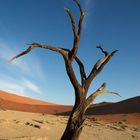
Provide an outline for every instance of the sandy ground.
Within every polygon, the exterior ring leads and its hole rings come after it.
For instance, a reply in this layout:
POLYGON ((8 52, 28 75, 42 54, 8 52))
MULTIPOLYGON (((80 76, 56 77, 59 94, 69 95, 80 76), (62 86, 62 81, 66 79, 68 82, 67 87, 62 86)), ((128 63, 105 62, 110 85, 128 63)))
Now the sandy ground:
MULTIPOLYGON (((6 110, 8 111, 2 111, 1 109, 0 114, 0 140, 59 140, 62 135, 67 122, 67 117, 61 116, 49 115, 45 115, 34 113, 28 113, 24 112, 12 111, 6 110)), ((132 125, 128 125, 124 123, 126 122, 111 123, 107 123, 100 121, 94 121, 90 119, 86 119, 85 126, 81 135, 80 140, 140 140, 140 126, 132 125)))
POLYGON ((111 122, 109 123, 118 122, 124 122, 128 124, 140 126, 140 113, 131 113, 127 114, 112 114, 98 115, 88 115, 87 117, 93 120, 100 121, 111 122))

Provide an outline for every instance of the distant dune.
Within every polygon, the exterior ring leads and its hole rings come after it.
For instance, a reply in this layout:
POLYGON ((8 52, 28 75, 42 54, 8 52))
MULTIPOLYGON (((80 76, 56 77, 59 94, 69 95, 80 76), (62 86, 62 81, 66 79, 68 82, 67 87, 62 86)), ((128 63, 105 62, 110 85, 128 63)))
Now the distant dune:
MULTIPOLYGON (((89 118, 93 118, 97 120, 100 120, 113 122, 125 120, 127 122, 131 124, 139 124, 140 126, 140 96, 132 98, 126 100, 115 103, 107 103, 105 102, 97 104, 91 105, 91 107, 87 110, 86 114, 89 118)), ((46 114, 53 114, 62 115, 66 116, 69 115, 71 110, 72 110, 72 106, 60 105, 42 101, 37 100, 25 97, 19 96, 14 94, 10 94, 6 92, 2 91, 0 91, 0 108, 4 110, 12 110, 19 111, 30 112, 46 114)))
POLYGON ((91 108, 88 109, 87 114, 88 115, 96 115, 111 114, 120 114, 135 113, 140 113, 140 96, 136 96, 138 97, 135 97, 125 100, 115 103, 109 103, 101 104, 97 106, 92 105, 91 108))
POLYGON ((14 94, 8 93, 4 91, 0 91, 0 107, 1 109, 10 110, 22 111, 29 112, 49 114, 56 114, 61 112, 70 111, 72 107, 73 106, 59 105, 50 103, 42 101, 29 98, 20 96, 14 94))
MULTIPOLYGON (((113 114, 125 114, 136 113, 140 113, 140 96, 136 97, 135 97, 125 100, 115 103, 109 103, 105 102, 97 104, 91 105, 91 107, 87 110, 86 115, 98 115, 113 114)), ((64 112, 60 114, 66 115, 70 114, 70 112, 64 112)))
MULTIPOLYGON (((126 100, 115 103, 103 103, 92 105, 91 106, 87 111, 86 114, 88 118, 98 121, 113 122, 124 122, 130 124, 139 125, 140 127, 140 96, 132 98, 126 100)), ((70 114, 70 111, 66 112, 63 112, 59 114, 64 115, 66 116, 70 114)))
POLYGON ((29 98, 21 96, 19 96, 15 94, 13 94, 3 91, 0 90, 0 99, 1 99, 13 102, 26 104, 35 105, 33 104, 40 105, 54 105, 54 104, 42 101, 29 98))

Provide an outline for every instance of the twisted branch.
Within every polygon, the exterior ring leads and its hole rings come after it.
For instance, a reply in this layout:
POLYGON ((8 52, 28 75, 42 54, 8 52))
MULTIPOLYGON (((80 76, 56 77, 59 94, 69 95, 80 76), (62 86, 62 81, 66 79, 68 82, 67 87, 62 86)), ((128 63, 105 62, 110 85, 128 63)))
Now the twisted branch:
POLYGON ((108 53, 106 50, 105 52, 101 46, 97 46, 97 48, 99 48, 105 56, 101 59, 99 59, 93 67, 87 79, 86 85, 87 83, 87 89, 89 87, 92 81, 101 71, 111 58, 116 54, 118 50, 113 51, 112 53, 108 53))
MULTIPOLYGON (((79 67, 80 71, 81 78, 82 86, 84 86, 84 82, 86 79, 86 75, 84 66, 80 59, 79 59, 76 55, 75 60, 77 63, 79 67)), ((65 48, 64 48, 60 48, 68 52, 69 54, 70 50, 65 48)))
POLYGON ((61 54, 62 56, 63 54, 63 58, 64 56, 66 60, 67 57, 65 51, 60 48, 57 48, 50 45, 44 44, 46 45, 42 45, 37 43, 33 43, 28 45, 30 46, 24 51, 10 59, 8 62, 10 62, 24 55, 29 53, 33 48, 38 48, 36 47, 40 48, 49 49, 49 50, 57 52, 61 54))
POLYGON ((77 6, 78 5, 81 15, 82 15, 83 11, 81 6, 78 0, 74 0, 72 1, 76 2, 77 6))
POLYGON ((74 35, 74 39, 77 35, 76 25, 75 22, 74 17, 71 11, 67 8, 65 8, 65 9, 69 16, 71 21, 73 31, 74 35))
POLYGON ((74 36, 73 46, 70 52, 69 53, 69 58, 71 62, 75 59, 78 49, 80 38, 82 29, 82 25, 84 17, 84 13, 80 4, 78 1, 79 0, 74 0, 74 2, 78 5, 80 12, 80 14, 78 26, 78 30, 77 32, 76 27, 73 14, 71 12, 68 8, 65 9, 67 13, 68 13, 71 20, 72 28, 73 28, 74 36))
POLYGON ((104 90, 106 86, 106 83, 104 83, 99 87, 101 88, 99 88, 89 96, 86 100, 86 108, 88 108, 90 104, 94 101, 97 96, 101 94, 107 93, 119 96, 121 97, 120 94, 119 94, 115 92, 113 92, 109 90, 104 90))
POLYGON ((100 44, 97 46, 95 47, 98 48, 102 51, 102 54, 103 52, 106 57, 109 53, 106 51, 104 51, 100 44))
POLYGON ((74 0, 75 3, 76 1, 76 3, 79 8, 80 12, 80 16, 78 26, 78 34, 80 38, 81 35, 82 25, 85 14, 84 13, 82 7, 79 2, 78 0, 74 0))
POLYGON ((91 103, 92 103, 95 98, 100 94, 103 93, 104 90, 106 86, 106 83, 104 83, 99 87, 101 88, 99 88, 89 96, 86 100, 86 104, 87 106, 91 103))

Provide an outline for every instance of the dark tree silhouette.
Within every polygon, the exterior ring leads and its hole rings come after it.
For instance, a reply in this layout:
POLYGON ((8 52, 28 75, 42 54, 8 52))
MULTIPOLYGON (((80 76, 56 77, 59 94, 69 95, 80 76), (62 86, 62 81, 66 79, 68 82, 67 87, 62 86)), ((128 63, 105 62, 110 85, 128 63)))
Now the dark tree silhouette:
POLYGON ((78 0, 74 0, 79 9, 80 13, 79 21, 77 26, 74 19, 74 16, 71 11, 67 8, 65 8, 65 9, 68 14, 70 18, 71 23, 74 37, 73 45, 71 49, 61 48, 56 47, 46 44, 33 43, 29 45, 28 49, 19 54, 11 59, 10 61, 12 61, 15 59, 28 53, 33 49, 36 48, 41 48, 53 51, 58 53, 62 55, 64 59, 66 71, 69 78, 74 89, 75 93, 75 103, 71 113, 65 130, 61 138, 61 140, 78 140, 83 127, 83 124, 85 120, 85 118, 84 114, 87 109, 97 96, 101 94, 106 92, 118 95, 120 94, 109 91, 105 90, 106 84, 107 83, 104 83, 94 92, 88 97, 87 96, 88 90, 93 80, 101 71, 104 67, 109 61, 116 53, 119 50, 116 50, 110 53, 104 50, 100 45, 96 47, 104 54, 103 58, 98 60, 93 67, 89 75, 86 75, 85 69, 83 64, 80 59, 79 57, 78 59, 77 53, 79 45, 80 37, 81 37, 82 25, 85 15, 81 6, 78 0), (74 60, 75 61, 79 67, 79 69, 81 77, 81 82, 77 80, 72 64, 74 60))

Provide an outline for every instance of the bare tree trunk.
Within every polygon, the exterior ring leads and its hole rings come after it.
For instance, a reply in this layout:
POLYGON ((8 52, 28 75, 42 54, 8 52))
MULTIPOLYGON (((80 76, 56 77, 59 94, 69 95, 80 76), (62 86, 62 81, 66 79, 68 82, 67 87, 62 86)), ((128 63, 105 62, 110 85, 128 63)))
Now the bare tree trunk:
MULTIPOLYGON (((80 101, 84 103, 82 104, 83 103, 78 104, 77 101, 76 101, 72 111, 69 118, 66 128, 61 138, 61 140, 79 140, 79 137, 81 133, 83 128, 83 124, 85 120, 84 116, 85 110, 84 102, 85 98, 82 99, 84 100, 80 101)), ((80 95, 82 93, 75 93, 80 95)))
POLYGON ((62 140, 78 140, 80 135, 82 131, 84 119, 83 118, 83 114, 81 117, 80 114, 77 114, 77 116, 74 116, 75 113, 77 113, 77 111, 74 111, 71 115, 70 117, 66 128, 61 139, 62 140))

